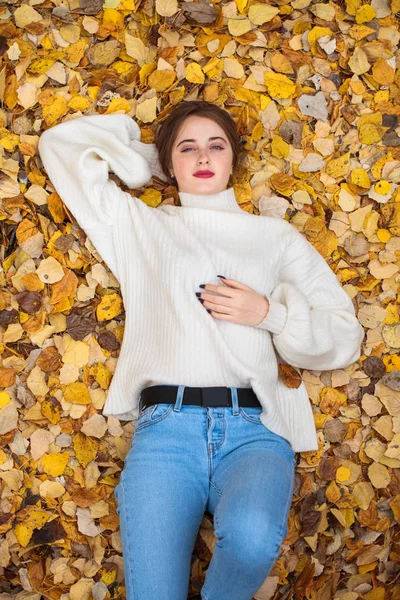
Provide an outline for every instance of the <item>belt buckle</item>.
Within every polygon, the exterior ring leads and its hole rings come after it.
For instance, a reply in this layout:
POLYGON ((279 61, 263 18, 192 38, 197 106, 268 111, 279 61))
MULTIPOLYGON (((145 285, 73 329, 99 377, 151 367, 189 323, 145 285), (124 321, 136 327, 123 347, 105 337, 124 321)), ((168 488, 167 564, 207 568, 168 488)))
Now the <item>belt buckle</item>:
POLYGON ((201 400, 203 406, 229 406, 228 395, 229 389, 219 386, 216 387, 201 388, 201 400), (225 392, 225 398, 223 392, 225 392))

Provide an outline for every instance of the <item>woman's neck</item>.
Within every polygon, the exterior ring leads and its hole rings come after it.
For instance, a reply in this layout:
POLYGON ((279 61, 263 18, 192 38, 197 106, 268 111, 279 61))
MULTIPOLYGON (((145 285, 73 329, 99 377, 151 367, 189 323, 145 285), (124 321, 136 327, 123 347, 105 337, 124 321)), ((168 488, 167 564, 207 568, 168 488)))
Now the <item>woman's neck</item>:
POLYGON ((233 187, 230 187, 222 191, 214 194, 199 194, 184 192, 179 192, 179 196, 182 207, 186 207, 225 211, 229 212, 244 213, 237 203, 233 187))

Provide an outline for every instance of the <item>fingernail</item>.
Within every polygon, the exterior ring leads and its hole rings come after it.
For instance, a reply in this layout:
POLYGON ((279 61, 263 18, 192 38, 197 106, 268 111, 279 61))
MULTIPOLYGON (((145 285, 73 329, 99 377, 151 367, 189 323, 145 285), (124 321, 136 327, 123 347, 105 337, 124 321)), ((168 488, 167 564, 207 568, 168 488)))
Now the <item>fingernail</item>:
POLYGON ((212 314, 211 313, 211 309, 206 309, 208 313, 212 314))
POLYGON ((205 288, 205 284, 202 284, 198 286, 201 288, 205 288))
POLYGON ((200 298, 197 299, 202 303, 204 303, 204 299, 200 298))
POLYGON ((196 296, 198 297, 202 294, 201 293, 196 292, 196 296))
POLYGON ((221 275, 217 275, 217 277, 224 279, 225 279, 227 278, 221 275))

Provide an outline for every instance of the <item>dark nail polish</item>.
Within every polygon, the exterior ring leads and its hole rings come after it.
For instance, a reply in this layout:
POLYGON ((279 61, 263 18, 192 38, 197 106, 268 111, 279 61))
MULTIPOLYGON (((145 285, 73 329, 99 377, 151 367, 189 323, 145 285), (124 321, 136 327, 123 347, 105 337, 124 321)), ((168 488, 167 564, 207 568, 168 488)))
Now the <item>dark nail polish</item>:
POLYGON ((198 286, 201 288, 205 288, 205 284, 202 284, 198 286))
POLYGON ((204 303, 204 299, 200 298, 197 299, 202 303, 204 303))
POLYGON ((210 309, 206 309, 207 311, 207 312, 211 314, 211 310, 210 309))
POLYGON ((221 275, 217 275, 217 277, 224 279, 225 279, 227 278, 221 275))

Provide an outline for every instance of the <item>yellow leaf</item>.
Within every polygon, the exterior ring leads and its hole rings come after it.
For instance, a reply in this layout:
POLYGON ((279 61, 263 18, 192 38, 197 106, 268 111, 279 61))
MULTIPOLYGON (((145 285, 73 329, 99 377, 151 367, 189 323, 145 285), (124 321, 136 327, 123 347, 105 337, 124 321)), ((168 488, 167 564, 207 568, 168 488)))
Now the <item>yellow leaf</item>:
POLYGON ((101 301, 96 309, 96 316, 98 321, 110 320, 114 318, 120 314, 123 310, 123 306, 122 299, 119 295, 115 293, 111 293, 106 295, 102 297, 101 301))
POLYGON ((363 125, 368 124, 378 125, 382 125, 382 115, 381 113, 377 111, 377 112, 370 113, 362 115, 357 119, 356 125, 359 130, 363 125))
POLYGON ((386 243, 391 239, 392 235, 388 230, 384 229, 378 229, 376 234, 380 242, 385 243, 386 243))
POLYGON ((0 135, 0 144, 3 148, 9 152, 13 152, 15 149, 20 140, 18 135, 9 132, 3 131, 0 135))
POLYGON ((100 86, 88 86, 87 91, 89 97, 94 101, 96 101, 98 94, 100 90, 100 86))
POLYGON ((204 74, 199 64, 194 62, 190 63, 186 66, 186 78, 189 82, 197 84, 203 84, 205 79, 204 74))
POLYGON ((71 403, 83 405, 89 404, 91 402, 91 398, 87 386, 82 382, 73 382, 65 386, 63 393, 66 401, 71 403))
POLYGON ((341 407, 346 404, 347 400, 346 395, 342 393, 338 390, 334 388, 330 387, 324 387, 319 394, 321 399, 319 405, 321 411, 325 414, 333 416, 337 416, 341 407))
POLYGON ((297 183, 295 178, 283 173, 273 173, 269 180, 269 183, 272 188, 273 189, 280 194, 287 196, 291 196, 296 189, 296 185, 297 183))
POLYGON ((285 142, 280 136, 275 136, 272 141, 271 146, 271 151, 272 155, 278 158, 285 158, 289 155, 290 149, 290 145, 285 142))
POLYGON ((364 189, 370 189, 370 180, 366 171, 362 168, 357 168, 352 170, 350 174, 348 183, 364 189))
POLYGON ((114 31, 123 28, 124 21, 124 17, 123 13, 118 10, 114 8, 105 8, 103 14, 103 26, 109 30, 114 31))
POLYGON ((267 22, 271 21, 275 16, 279 14, 279 8, 277 7, 270 6, 267 4, 261 4, 257 3, 250 6, 248 13, 249 20, 256 25, 262 25, 267 22))
POLYGON ((139 198, 149 206, 154 208, 158 206, 162 200, 162 195, 160 191, 153 188, 147 188, 145 191, 139 198))
POLYGON ((228 29, 231 35, 235 37, 238 37, 248 32, 252 29, 252 25, 249 19, 241 17, 235 18, 228 18, 228 29))
POLYGON ((70 101, 68 102, 67 106, 76 112, 80 111, 83 112, 92 104, 91 100, 78 95, 72 97, 70 101))
POLYGON ((139 73, 140 81, 141 85, 145 85, 147 81, 149 75, 155 70, 156 70, 156 63, 154 62, 149 62, 151 63, 144 64, 140 70, 139 73))
MULTIPOLYGON (((77 42, 69 44, 69 46, 63 50, 67 54, 66 60, 73 63, 78 63, 82 59, 89 44, 88 38, 82 36, 77 42)), ((103 60, 107 60, 109 56, 109 52, 105 52, 101 44, 97 47, 95 45, 90 48, 94 50, 93 56, 100 62, 103 60)))
POLYGON ((156 0, 156 10, 159 15, 165 17, 169 17, 174 15, 178 10, 178 4, 177 0, 156 0))
POLYGON ((52 424, 56 424, 60 422, 61 418, 62 409, 59 401, 55 398, 51 397, 47 397, 42 401, 41 406, 41 412, 43 416, 49 420, 52 424))
POLYGON ((107 108, 107 109, 104 114, 110 114, 115 113, 122 110, 126 113, 130 111, 132 107, 128 100, 125 98, 113 98, 107 108))
POLYGON ((130 71, 130 70, 135 67, 129 62, 117 60, 113 64, 112 62, 111 68, 115 69, 120 75, 124 75, 130 71))
POLYGON ((54 477, 57 477, 63 474, 70 457, 70 453, 66 452, 56 453, 45 454, 41 459, 42 465, 44 472, 54 477))
POLYGON ((393 155, 389 152, 384 156, 380 158, 372 165, 370 170, 371 174, 374 179, 380 179, 382 175, 382 171, 386 163, 393 161, 393 155))
MULTIPOLYGON (((145 67, 148 55, 148 49, 143 42, 139 37, 135 37, 131 35, 125 30, 125 46, 126 54, 130 57, 136 60, 140 67, 145 67)), ((149 66, 154 64, 154 68, 156 68, 156 64, 150 61, 149 66)), ((152 67, 149 71, 154 70, 152 67)))
POLYGON ((157 99, 156 94, 154 97, 146 99, 142 102, 137 104, 136 109, 136 117, 144 122, 152 122, 156 119, 157 99))
POLYGON ((31 62, 28 68, 29 71, 33 73, 41 74, 46 73, 47 70, 55 63, 57 59, 55 58, 41 58, 35 60, 31 62))
POLYGON ((395 77, 395 71, 391 65, 387 61, 382 58, 378 58, 374 64, 372 70, 372 76, 379 84, 383 86, 387 86, 391 85, 394 81, 395 77))
POLYGON ((361 142, 365 144, 370 145, 378 143, 382 138, 387 129, 385 127, 381 127, 371 124, 366 124, 360 127, 359 136, 361 142))
POLYGON ((326 173, 332 177, 336 179, 340 179, 346 175, 347 175, 350 165, 350 152, 348 152, 337 158, 330 160, 327 164, 325 168, 326 173))
POLYGON ((317 43, 319 38, 326 36, 333 37, 334 33, 330 29, 326 27, 315 26, 308 32, 307 39, 310 46, 311 52, 314 56, 318 51, 317 49, 318 47, 317 43))
POLYGON ((251 136, 255 142, 261 141, 259 140, 261 139, 263 132, 263 125, 261 121, 259 121, 253 128, 251 136))
POLYGON ((329 484, 326 490, 326 497, 329 502, 336 503, 341 497, 341 493, 340 489, 334 480, 332 480, 329 484))
POLYGON ((400 370, 400 355, 396 354, 391 354, 393 355, 388 355, 383 358, 382 360, 385 365, 387 373, 393 370, 400 370))
POLYGON ((336 474, 336 479, 339 483, 343 483, 347 481, 350 477, 351 476, 351 472, 349 468, 342 466, 337 469, 336 474))
POLYGON ((319 429, 323 427, 327 419, 327 415, 319 413, 313 413, 313 416, 316 428, 319 429))
POLYGON ((348 65, 354 74, 361 75, 367 73, 371 66, 368 60, 366 53, 358 45, 355 49, 348 62, 348 65))
POLYGON ((51 103, 42 107, 42 115, 47 125, 50 126, 54 125, 61 117, 67 114, 68 110, 67 103, 64 97, 60 96, 59 94, 55 94, 51 103))
POLYGON ((288 77, 284 75, 279 73, 269 72, 264 72, 264 83, 266 86, 271 97, 282 98, 289 98, 294 95, 296 90, 296 85, 288 77))
POLYGON ((240 13, 243 13, 248 3, 248 0, 235 0, 237 7, 240 13))
POLYGON ((94 440, 81 432, 79 432, 74 436, 73 441, 73 445, 76 457, 80 464, 85 468, 91 461, 95 460, 99 448, 99 444, 94 440))
POLYGON ((28 526, 24 523, 23 522, 21 523, 17 523, 14 529, 14 533, 20 545, 25 548, 29 543, 31 539, 33 533, 33 529, 28 526))
POLYGON ((0 465, 4 464, 4 463, 8 458, 8 457, 5 452, 1 449, 0 450, 0 465))
POLYGON ((289 59, 280 52, 275 52, 271 57, 271 66, 274 71, 286 74, 293 74, 294 70, 291 63, 289 59))
POLYGON ((385 195, 389 193, 392 187, 392 185, 389 181, 385 180, 380 180, 375 183, 374 188, 374 189, 378 194, 385 195))
POLYGON ((0 394, 0 409, 7 405, 10 401, 10 396, 5 391, 1 391, 0 394))
MULTIPOLYGON (((120 1, 117 5, 119 10, 132 12, 132 11, 136 10, 135 4, 135 0, 120 0, 120 1)), ((103 6, 104 8, 104 3, 103 6)))
POLYGON ((204 67, 203 65, 203 71, 208 77, 212 81, 218 81, 221 79, 224 66, 224 61, 217 57, 212 57, 204 67))
POLYGON ((359 24, 365 23, 370 21, 375 18, 376 14, 375 10, 372 6, 368 4, 364 4, 357 9, 355 16, 356 23, 359 24))
POLYGON ((92 366, 90 371, 94 376, 96 381, 99 385, 104 390, 108 389, 111 381, 112 374, 102 363, 98 363, 92 366))
POLYGON ((355 16, 357 10, 361 3, 361 0, 346 0, 346 12, 350 15, 355 16))
POLYGON ((148 77, 148 85, 157 91, 160 92, 167 90, 174 82, 176 78, 176 74, 174 70, 170 70, 154 70, 148 77))

